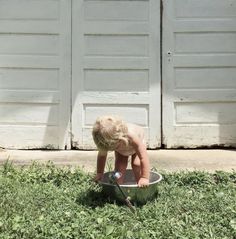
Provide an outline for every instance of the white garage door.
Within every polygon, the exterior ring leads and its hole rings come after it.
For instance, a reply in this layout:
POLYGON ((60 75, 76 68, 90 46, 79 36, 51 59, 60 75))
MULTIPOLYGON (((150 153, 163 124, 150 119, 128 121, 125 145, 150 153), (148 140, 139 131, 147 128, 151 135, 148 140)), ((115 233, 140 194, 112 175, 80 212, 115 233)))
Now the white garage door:
POLYGON ((66 0, 34 0, 30 1, 26 0, 0 0, 0 137, 0 146, 10 148, 65 148, 67 137, 67 130, 70 114, 70 75, 70 44, 71 10, 70 1, 66 0))
POLYGON ((147 133, 149 148, 160 146, 161 142, 160 137, 160 25, 160 10, 159 1, 153 0, 110 0, 106 1, 102 0, 73 0, 72 57, 72 93, 73 98, 72 111, 72 130, 73 146, 80 148, 95 148, 91 136, 91 128, 97 116, 105 114, 117 114, 121 116, 126 120, 143 126, 147 133))
POLYGON ((214 145, 236 145, 236 33, 236 0, 230 0, 224 1, 220 0, 164 0, 164 5, 163 28, 164 32, 163 37, 163 130, 163 142, 169 147, 190 147, 214 145))

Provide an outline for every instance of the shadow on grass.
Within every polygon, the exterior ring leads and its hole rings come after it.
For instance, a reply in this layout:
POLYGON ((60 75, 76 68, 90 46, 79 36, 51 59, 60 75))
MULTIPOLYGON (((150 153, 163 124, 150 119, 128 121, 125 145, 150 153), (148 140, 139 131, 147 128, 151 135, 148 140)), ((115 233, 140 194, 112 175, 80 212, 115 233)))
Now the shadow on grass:
MULTIPOLYGON (((110 204, 110 205, 114 204, 121 207, 127 206, 127 205, 125 201, 126 200, 120 201, 106 195, 101 191, 90 190, 77 197, 76 202, 76 203, 93 209, 97 207, 105 207, 105 206, 110 204)), ((151 203, 156 199, 158 198, 158 192, 153 199, 144 203, 140 203, 132 201, 131 202, 131 203, 134 207, 138 209, 142 209, 144 205, 151 203)))
MULTIPOLYGON (((126 206, 126 204, 125 200, 123 201, 118 201, 115 199, 111 197, 106 196, 102 191, 98 192, 99 191, 90 190, 89 191, 78 197, 77 196, 76 203, 82 205, 89 207, 93 209, 97 207, 103 207, 108 204, 115 204, 118 206, 126 206)), ((131 202, 133 206, 140 208, 143 208, 141 207, 145 205, 144 204, 134 203, 136 202, 131 202)))
POLYGON ((106 197, 102 191, 88 190, 88 191, 81 195, 77 197, 76 202, 78 204, 86 206, 93 208, 100 207, 104 207, 105 204, 110 203, 115 203, 111 201, 110 198, 106 197))

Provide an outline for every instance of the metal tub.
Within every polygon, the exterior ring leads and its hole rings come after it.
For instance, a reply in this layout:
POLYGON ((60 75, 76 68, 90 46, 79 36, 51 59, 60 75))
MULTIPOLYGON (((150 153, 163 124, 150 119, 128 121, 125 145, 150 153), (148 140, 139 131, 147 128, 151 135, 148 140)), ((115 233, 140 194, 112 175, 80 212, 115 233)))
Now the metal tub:
MULTIPOLYGON (((151 200, 155 198, 157 194, 158 190, 157 184, 162 180, 162 176, 159 174, 155 172, 150 171, 150 182, 148 187, 140 188, 136 183, 132 169, 128 169, 125 174, 124 181, 124 183, 120 185, 120 186, 124 193, 128 196, 131 201, 140 204, 145 204, 146 202, 151 200)), ((113 172, 107 172, 106 174, 105 172, 103 179, 98 183, 102 186, 102 190, 106 196, 119 201, 124 202, 124 198, 119 189, 117 186, 111 183, 110 176, 113 172)))

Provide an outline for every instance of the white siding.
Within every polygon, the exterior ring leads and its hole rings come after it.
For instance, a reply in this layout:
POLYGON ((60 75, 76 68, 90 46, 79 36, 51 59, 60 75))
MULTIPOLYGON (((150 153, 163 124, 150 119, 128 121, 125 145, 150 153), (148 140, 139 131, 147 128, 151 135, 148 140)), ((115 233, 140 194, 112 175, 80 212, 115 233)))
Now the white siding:
POLYGON ((36 0, 32 1, 20 0, 0 0, 0 111, 0 146, 8 148, 65 148, 66 142, 68 138, 68 126, 70 115, 70 48, 71 6, 70 1, 64 0, 36 0))
POLYGON ((146 131, 149 148, 160 147, 162 143, 169 147, 193 147, 217 145, 236 146, 236 0, 163 0, 163 52, 162 56, 163 75, 162 94, 163 98, 162 125, 163 137, 161 141, 160 35, 160 0, 0 0, 0 147, 13 148, 70 148, 71 144, 77 148, 88 149, 94 148, 91 133, 91 127, 97 116, 105 114, 118 114, 128 121, 141 125, 146 131), (71 66, 72 68, 72 86, 71 83, 71 66))
POLYGON ((173 147, 193 147, 217 145, 236 146, 236 45, 236 0, 227 1, 215 0, 201 0, 197 1, 193 0, 165 0, 164 4, 163 27, 163 142, 168 148, 173 147))
POLYGON ((153 0, 125 0, 121 1, 111 0, 107 1, 99 0, 94 1, 82 0, 73 0, 73 15, 72 63, 72 123, 73 145, 79 148, 94 148, 94 144, 91 136, 91 128, 97 116, 105 114, 116 114, 121 116, 127 121, 139 124, 145 129, 148 139, 148 146, 153 148, 161 145, 160 122, 161 115, 160 110, 160 10, 159 1, 153 0))

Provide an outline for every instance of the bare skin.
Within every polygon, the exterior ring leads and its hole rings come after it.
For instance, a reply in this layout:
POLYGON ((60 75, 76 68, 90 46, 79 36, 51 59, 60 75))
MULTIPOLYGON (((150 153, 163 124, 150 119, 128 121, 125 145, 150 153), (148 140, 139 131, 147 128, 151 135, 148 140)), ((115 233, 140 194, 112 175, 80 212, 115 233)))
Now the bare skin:
MULTIPOLYGON (((136 181, 139 187, 145 187, 149 185, 149 177, 150 167, 146 147, 144 139, 144 133, 143 129, 139 126, 134 124, 127 124, 128 130, 128 134, 127 136, 130 144, 126 145, 123 141, 118 142, 117 146, 115 150, 115 170, 121 172, 123 176, 118 180, 119 185, 123 183, 124 177, 125 172, 128 164, 128 159, 131 155, 131 163, 132 169, 134 173, 136 181)), ((95 177, 96 181, 100 180, 103 176, 107 156, 107 152, 103 152, 99 151, 97 158, 97 174, 95 177)))

